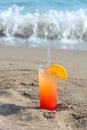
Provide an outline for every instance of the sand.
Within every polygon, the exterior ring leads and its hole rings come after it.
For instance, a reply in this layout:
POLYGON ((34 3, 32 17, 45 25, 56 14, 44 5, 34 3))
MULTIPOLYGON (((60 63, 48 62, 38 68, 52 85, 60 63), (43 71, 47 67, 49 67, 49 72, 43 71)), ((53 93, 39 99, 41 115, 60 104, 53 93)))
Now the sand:
POLYGON ((39 95, 38 74, 38 66, 41 64, 45 65, 47 63, 46 54, 46 49, 36 48, 30 48, 24 47, 26 48, 18 47, 6 47, 0 46, 0 130, 87 130, 87 52, 85 51, 79 51, 59 50, 55 49, 55 50, 51 49, 51 63, 57 63, 62 65, 66 68, 68 73, 68 77, 67 81, 63 81, 59 79, 58 80, 57 95, 58 93, 57 108, 56 112, 52 112, 47 110, 41 110, 39 107, 39 95))

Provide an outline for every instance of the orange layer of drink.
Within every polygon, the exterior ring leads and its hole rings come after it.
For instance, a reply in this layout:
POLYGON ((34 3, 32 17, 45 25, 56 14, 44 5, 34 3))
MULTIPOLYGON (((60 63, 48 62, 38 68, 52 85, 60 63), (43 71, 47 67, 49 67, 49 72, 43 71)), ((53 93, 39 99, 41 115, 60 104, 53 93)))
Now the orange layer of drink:
POLYGON ((57 102, 57 79, 56 75, 52 74, 45 73, 47 72, 44 70, 39 70, 39 84, 40 98, 40 107, 41 109, 45 109, 49 110, 54 111, 56 110, 57 102))

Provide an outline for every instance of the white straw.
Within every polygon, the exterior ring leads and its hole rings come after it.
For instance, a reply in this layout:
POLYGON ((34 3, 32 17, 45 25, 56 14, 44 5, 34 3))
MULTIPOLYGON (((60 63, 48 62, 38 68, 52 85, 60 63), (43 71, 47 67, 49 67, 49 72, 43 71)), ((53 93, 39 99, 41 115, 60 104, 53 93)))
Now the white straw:
POLYGON ((47 48, 47 65, 48 67, 51 63, 51 48, 47 48))

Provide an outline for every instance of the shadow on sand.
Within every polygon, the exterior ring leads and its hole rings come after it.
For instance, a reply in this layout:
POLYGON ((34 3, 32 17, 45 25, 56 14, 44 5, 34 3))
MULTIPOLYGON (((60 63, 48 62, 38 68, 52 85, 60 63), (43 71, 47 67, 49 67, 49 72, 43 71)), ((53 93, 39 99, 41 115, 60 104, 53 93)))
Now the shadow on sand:
MULTIPOLYGON (((29 109, 40 109, 40 107, 38 106, 26 107, 22 106, 18 106, 14 104, 3 104, 1 105, 0 106, 0 115, 6 116, 9 115, 14 114, 22 110, 29 109)), ((67 109, 67 107, 63 104, 57 104, 57 108, 56 111, 59 111, 67 109)))
POLYGON ((30 107, 18 106, 14 104, 3 104, 1 105, 0 106, 0 115, 6 116, 9 115, 14 114, 22 110, 27 109, 40 109, 40 107, 30 107))

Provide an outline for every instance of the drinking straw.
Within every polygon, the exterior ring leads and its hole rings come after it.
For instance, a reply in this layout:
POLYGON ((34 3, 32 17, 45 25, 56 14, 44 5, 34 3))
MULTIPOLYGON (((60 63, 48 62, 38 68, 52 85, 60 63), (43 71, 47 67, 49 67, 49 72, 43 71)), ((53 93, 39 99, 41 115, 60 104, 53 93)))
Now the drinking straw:
POLYGON ((51 63, 51 48, 49 48, 51 47, 47 48, 47 65, 48 67, 51 63))

